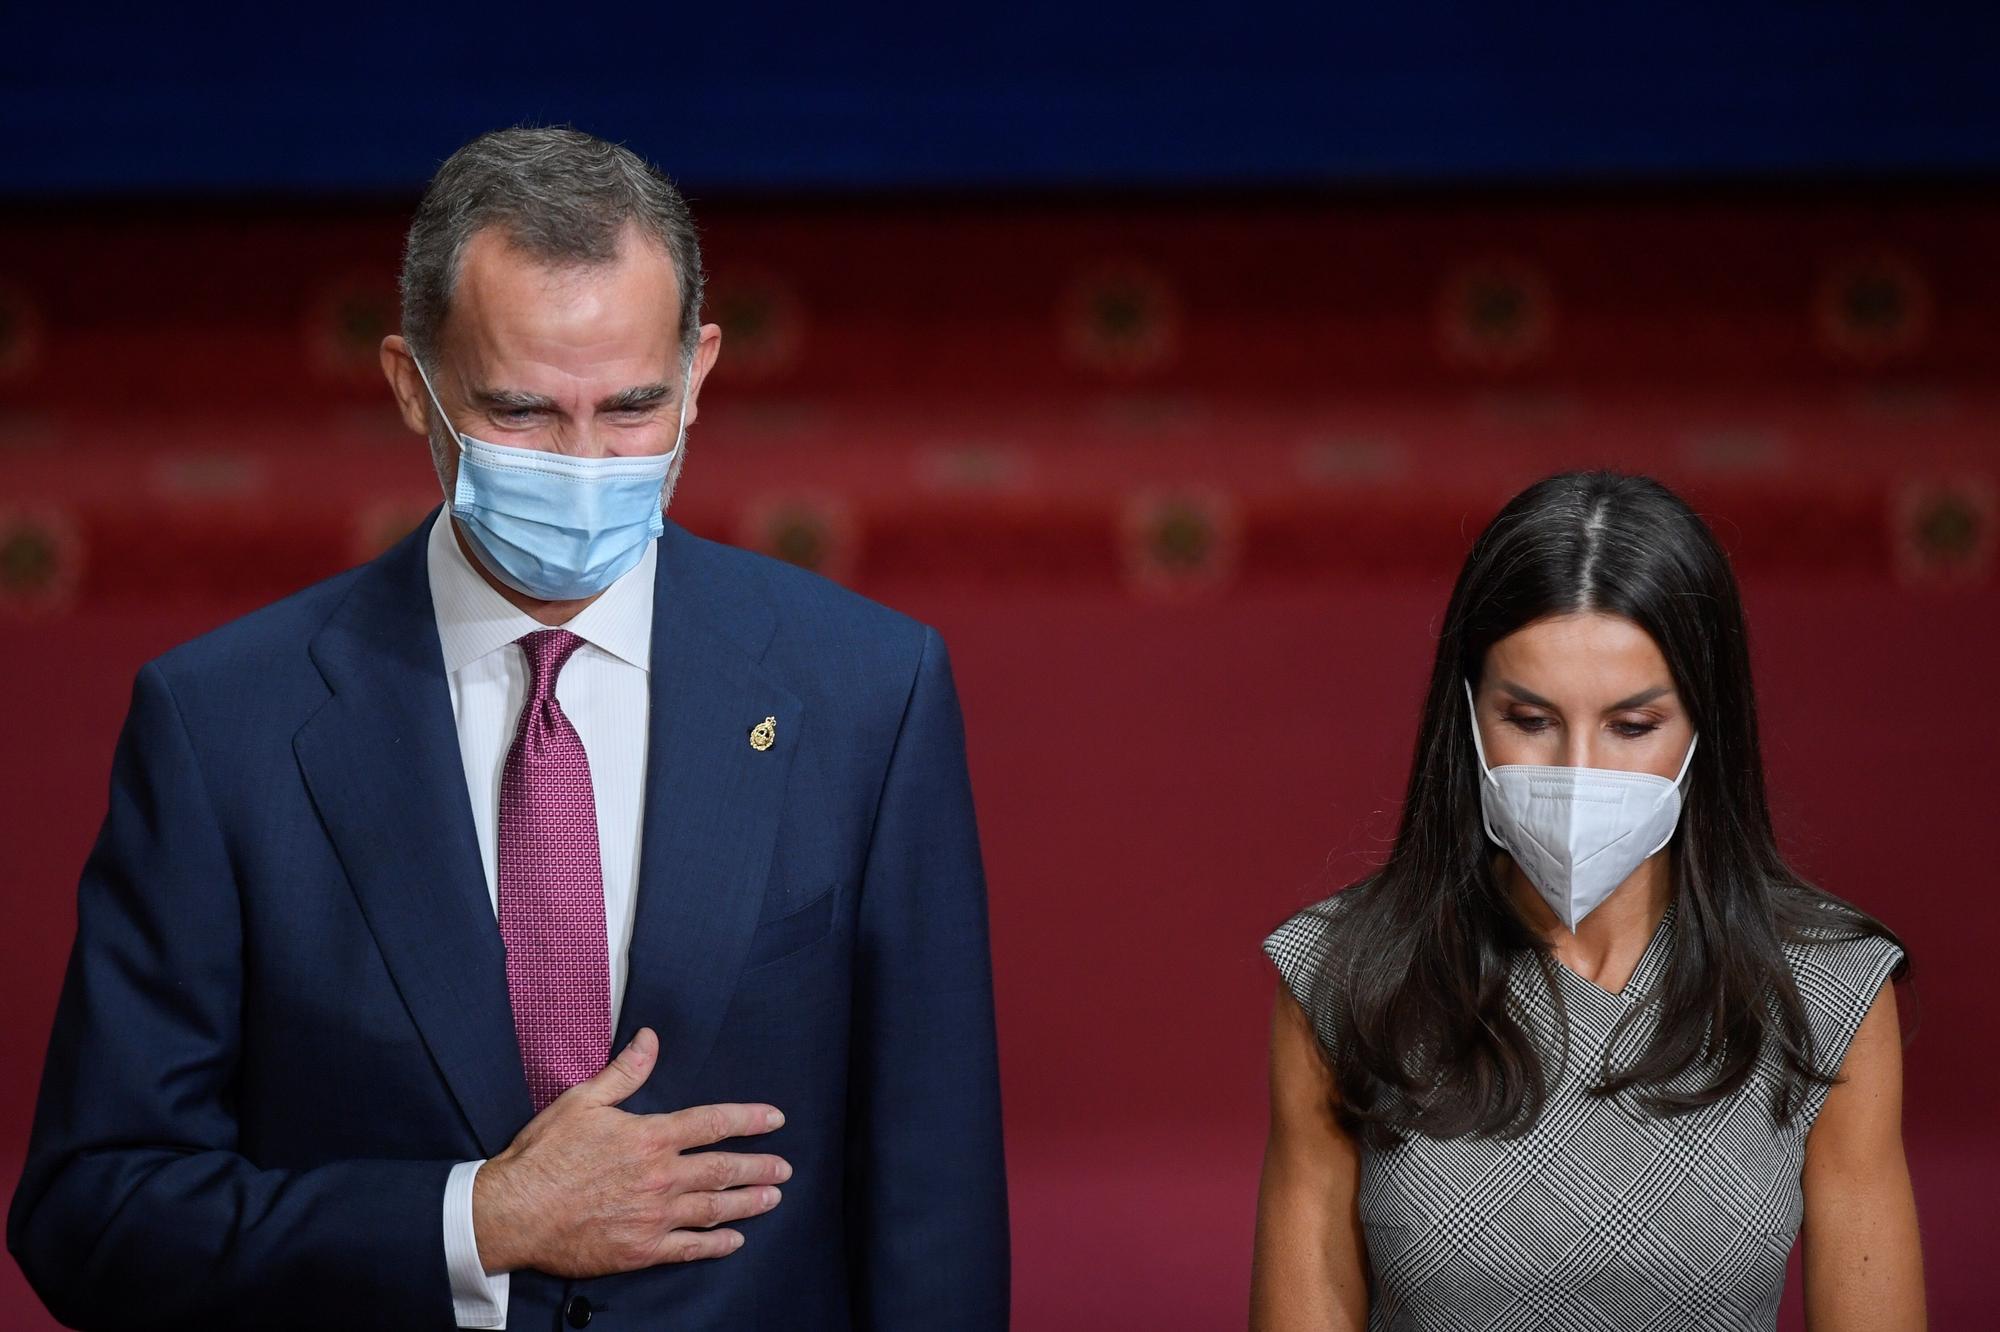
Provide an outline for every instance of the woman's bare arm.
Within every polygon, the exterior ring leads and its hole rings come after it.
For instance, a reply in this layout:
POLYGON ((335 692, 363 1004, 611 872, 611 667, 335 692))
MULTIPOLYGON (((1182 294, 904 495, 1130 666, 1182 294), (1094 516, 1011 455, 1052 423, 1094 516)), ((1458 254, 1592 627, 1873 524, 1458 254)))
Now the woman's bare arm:
POLYGON ((1916 1212, 1901 1136, 1901 1045, 1893 987, 1885 984, 1846 1052, 1841 1083, 1832 1088, 1808 1136, 1804 1168, 1804 1290, 1808 1328, 1813 1332, 1901 1332, 1925 1328, 1923 1279, 1916 1212))
POLYGON ((1364 1238, 1357 1210, 1358 1158, 1355 1145, 1335 1119, 1335 1087, 1307 1015, 1288 991, 1280 987, 1273 1017, 1271 1044, 1271 1123, 1261 1180, 1253 1270, 1250 1326, 1253 1332, 1363 1332, 1368 1319, 1368 1288, 1364 1238))

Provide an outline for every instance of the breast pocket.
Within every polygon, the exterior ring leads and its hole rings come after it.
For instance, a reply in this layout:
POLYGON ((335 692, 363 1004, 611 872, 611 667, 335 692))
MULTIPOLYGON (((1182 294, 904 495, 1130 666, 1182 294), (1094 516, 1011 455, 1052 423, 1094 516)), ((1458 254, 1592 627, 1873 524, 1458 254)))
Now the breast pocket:
POLYGON ((753 935, 745 965, 746 972, 784 960, 822 941, 832 930, 836 892, 830 888, 809 902, 785 914, 760 923, 753 935))

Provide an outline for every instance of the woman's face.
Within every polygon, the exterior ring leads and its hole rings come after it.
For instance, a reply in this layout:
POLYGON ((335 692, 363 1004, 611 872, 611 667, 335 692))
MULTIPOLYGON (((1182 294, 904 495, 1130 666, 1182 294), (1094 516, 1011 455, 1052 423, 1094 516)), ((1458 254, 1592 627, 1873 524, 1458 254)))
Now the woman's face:
POLYGON ((1474 690, 1476 716, 1488 764, 1560 765, 1645 772, 1669 778, 1677 776, 1694 734, 1665 661, 1652 637, 1628 619, 1603 613, 1585 612, 1538 619, 1495 643, 1487 653, 1484 673, 1474 690))

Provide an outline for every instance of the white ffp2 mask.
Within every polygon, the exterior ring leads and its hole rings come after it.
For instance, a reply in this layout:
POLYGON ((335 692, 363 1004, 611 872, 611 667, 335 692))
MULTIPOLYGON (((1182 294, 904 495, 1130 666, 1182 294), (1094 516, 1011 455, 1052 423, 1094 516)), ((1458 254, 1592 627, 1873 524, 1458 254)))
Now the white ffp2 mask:
POLYGON ((1510 854, 1553 911, 1571 931, 1647 859, 1663 848, 1673 835, 1681 810, 1681 794, 1698 737, 1692 738, 1676 779, 1643 772, 1547 765, 1487 765, 1470 682, 1465 683, 1480 771, 1483 817, 1487 835, 1510 854))

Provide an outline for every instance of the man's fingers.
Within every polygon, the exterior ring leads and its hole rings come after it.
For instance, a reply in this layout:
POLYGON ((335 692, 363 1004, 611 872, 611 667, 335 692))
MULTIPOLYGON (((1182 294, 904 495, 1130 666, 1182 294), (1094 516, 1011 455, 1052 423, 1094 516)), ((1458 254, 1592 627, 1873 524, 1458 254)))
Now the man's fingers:
POLYGON ((601 1072, 570 1089, 567 1096, 599 1105, 615 1106, 637 1091, 645 1082, 656 1064, 658 1052, 657 1035, 649 1028, 641 1028, 630 1043, 619 1052, 601 1072))
POLYGON ((743 1237, 739 1231, 723 1229, 705 1231, 678 1229, 669 1232, 663 1236, 656 1251, 655 1263, 679 1263, 726 1256, 742 1246, 743 1237))
POLYGON ((779 1156, 720 1152, 700 1152, 682 1155, 675 1167, 677 1186, 687 1191, 732 1189, 744 1186, 781 1184, 790 1179, 793 1170, 788 1162, 779 1156))
POLYGON ((781 1191, 770 1185, 681 1194, 675 1201, 671 1209, 674 1228, 706 1228, 763 1214, 777 1207, 782 1199, 781 1191))
POLYGON ((708 1145, 734 1137, 751 1136, 770 1132, 783 1125, 785 1117, 775 1107, 765 1104, 713 1104, 693 1107, 659 1116, 662 1139, 672 1149, 679 1150, 708 1145))

